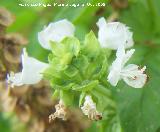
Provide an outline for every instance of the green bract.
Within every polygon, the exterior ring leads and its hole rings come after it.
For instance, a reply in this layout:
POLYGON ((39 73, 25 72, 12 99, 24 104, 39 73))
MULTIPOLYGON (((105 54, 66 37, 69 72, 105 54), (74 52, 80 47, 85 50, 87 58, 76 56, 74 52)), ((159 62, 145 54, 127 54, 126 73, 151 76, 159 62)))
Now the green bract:
POLYGON ((108 86, 108 81, 102 81, 107 79, 108 64, 107 59, 110 53, 110 51, 106 49, 100 47, 100 45, 96 37, 92 31, 86 35, 84 42, 80 42, 77 38, 73 37, 67 37, 63 39, 60 43, 54 42, 50 42, 52 50, 48 57, 49 63, 49 68, 47 68, 43 74, 45 78, 49 80, 54 92, 53 96, 62 99, 66 106, 73 105, 74 98, 76 98, 79 94, 79 106, 81 106, 84 101, 84 97, 88 94, 93 97, 94 101, 97 105, 97 109, 105 114, 105 118, 102 120, 107 121, 113 118, 113 122, 110 125, 110 127, 117 122, 117 118, 115 104, 113 100, 111 92, 108 86))
POLYGON ((91 31, 88 35, 87 33, 84 43, 80 43, 78 39, 74 37, 67 37, 63 39, 60 43, 54 42, 51 41, 52 54, 49 54, 48 60, 50 65, 49 68, 45 70, 44 74, 45 78, 49 79, 54 89, 65 90, 69 90, 84 91, 88 91, 97 86, 99 82, 98 79, 102 78, 102 76, 106 75, 107 71, 107 53, 104 52, 104 49, 100 48, 99 42, 98 41, 93 32, 91 31), (88 87, 92 87, 93 88, 88 88, 88 87))

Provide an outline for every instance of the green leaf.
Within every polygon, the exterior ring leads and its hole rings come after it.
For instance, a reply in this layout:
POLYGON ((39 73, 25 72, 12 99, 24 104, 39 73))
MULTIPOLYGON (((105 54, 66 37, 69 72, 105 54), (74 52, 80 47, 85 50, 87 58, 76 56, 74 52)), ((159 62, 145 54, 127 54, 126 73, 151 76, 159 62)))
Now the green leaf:
POLYGON ((120 21, 121 21, 126 24, 126 25, 130 27, 134 34, 133 36, 136 41, 149 41, 152 39, 157 37, 157 35, 160 36, 159 31, 160 33, 160 28, 159 17, 157 9, 156 10, 157 6, 156 3, 159 4, 158 1, 159 0, 141 0, 136 2, 135 2, 130 5, 129 8, 120 12, 120 21))

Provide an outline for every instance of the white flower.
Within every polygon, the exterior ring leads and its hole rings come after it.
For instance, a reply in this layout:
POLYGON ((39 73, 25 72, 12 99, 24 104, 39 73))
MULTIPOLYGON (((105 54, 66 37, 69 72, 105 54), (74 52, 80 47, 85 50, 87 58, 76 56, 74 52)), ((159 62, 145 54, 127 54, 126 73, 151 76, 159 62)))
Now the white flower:
POLYGON ((83 113, 88 116, 89 119, 94 120, 100 120, 102 117, 102 113, 99 113, 96 109, 96 105, 93 101, 91 97, 92 96, 87 95, 85 98, 85 100, 83 106, 81 108, 83 113))
POLYGON ((129 85, 135 88, 142 88, 146 82, 147 80, 147 76, 144 72, 146 68, 146 66, 144 66, 141 70, 137 65, 133 64, 130 64, 126 66, 125 67, 126 62, 130 59, 133 54, 135 50, 133 49, 130 50, 125 53, 125 51, 124 46, 120 46, 117 51, 116 56, 117 56, 116 60, 112 63, 112 65, 110 69, 110 72, 108 76, 108 81, 112 84, 110 85, 116 86, 119 80, 122 79, 129 85))
POLYGON ((23 49, 22 60, 22 72, 19 72, 14 74, 13 71, 10 75, 8 74, 7 76, 8 82, 12 84, 11 85, 12 87, 16 86, 20 86, 24 84, 34 84, 39 82, 42 78, 42 74, 41 74, 44 69, 48 67, 48 64, 41 62, 35 59, 36 58, 29 57, 26 51, 26 49, 23 49))
POLYGON ((74 34, 75 28, 73 24, 67 20, 65 19, 52 23, 50 23, 45 29, 38 33, 38 38, 39 42, 43 48, 45 48, 49 50, 51 49, 50 47, 50 43, 51 39, 53 41, 60 42, 63 38, 73 36, 74 34))
POLYGON ((113 49, 117 49, 119 46, 120 45, 124 45, 126 49, 127 48, 128 48, 134 45, 133 40, 132 36, 133 36, 132 32, 129 31, 129 27, 128 27, 125 25, 119 22, 111 22, 107 23, 103 17, 102 18, 101 17, 97 23, 98 27, 99 27, 98 38, 98 39, 100 43, 101 47, 113 49))
POLYGON ((52 119, 53 120, 56 118, 61 118, 62 120, 66 120, 67 119, 66 115, 67 117, 67 110, 62 100, 61 101, 60 99, 59 104, 55 105, 56 112, 50 115, 49 116, 49 121, 50 123, 52 119))

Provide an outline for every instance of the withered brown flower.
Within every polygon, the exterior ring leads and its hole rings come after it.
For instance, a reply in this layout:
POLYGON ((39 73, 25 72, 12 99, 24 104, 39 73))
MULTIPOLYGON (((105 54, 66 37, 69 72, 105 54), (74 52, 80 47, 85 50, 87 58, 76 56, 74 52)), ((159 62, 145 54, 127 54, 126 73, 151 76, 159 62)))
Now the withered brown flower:
POLYGON ((14 22, 15 17, 12 15, 14 14, 12 14, 6 9, 2 7, 0 7, 0 25, 8 27, 9 26, 14 22))

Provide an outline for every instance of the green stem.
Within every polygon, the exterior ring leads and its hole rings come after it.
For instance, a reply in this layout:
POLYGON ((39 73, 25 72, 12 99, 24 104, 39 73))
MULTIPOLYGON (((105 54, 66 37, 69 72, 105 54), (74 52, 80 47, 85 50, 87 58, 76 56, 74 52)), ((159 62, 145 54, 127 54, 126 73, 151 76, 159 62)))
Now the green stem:
POLYGON ((103 123, 99 123, 99 129, 100 127, 99 132, 104 132, 104 130, 103 123))
POLYGON ((109 87, 107 81, 108 80, 99 79, 99 82, 104 86, 107 88, 109 87))
POLYGON ((157 14, 156 10, 154 6, 153 0, 147 0, 147 3, 150 10, 151 14, 153 18, 152 21, 153 19, 153 26, 155 29, 156 24, 156 20, 157 14))

